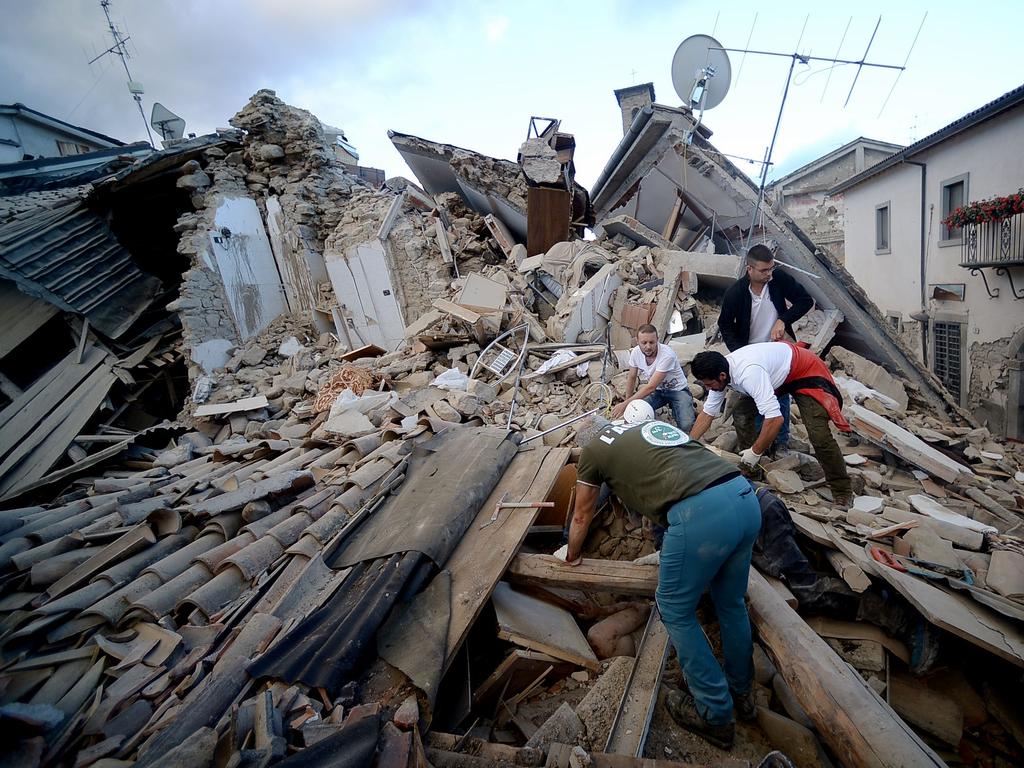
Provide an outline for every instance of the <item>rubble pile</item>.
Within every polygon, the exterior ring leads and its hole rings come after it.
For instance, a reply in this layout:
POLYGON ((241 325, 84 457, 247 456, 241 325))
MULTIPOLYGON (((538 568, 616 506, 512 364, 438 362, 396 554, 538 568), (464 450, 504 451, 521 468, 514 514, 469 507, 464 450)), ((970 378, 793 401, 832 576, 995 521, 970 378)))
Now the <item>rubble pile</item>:
MULTIPOLYGON (((264 765, 344 761, 353 765, 639 765, 637 755, 718 765, 758 761, 775 748, 801 766, 845 763, 845 733, 814 672, 835 675, 875 721, 864 740, 899 737, 908 754, 978 766, 1019 764, 1024 755, 1015 689, 1024 661, 1024 448, 936 408, 922 385, 833 342, 844 313, 819 306, 797 325, 798 337, 829 360, 854 432, 837 436, 857 491, 852 509, 835 505, 794 409, 792 453, 767 460, 755 480, 786 503, 799 544, 828 588, 812 594, 789 588, 770 560, 756 561, 749 592, 756 647, 756 724, 742 724, 733 753, 719 751, 675 725, 663 707, 667 685, 682 679, 655 604, 657 531, 611 499, 590 531, 583 565, 568 569, 554 557, 572 511, 576 459, 594 413, 605 417, 625 391, 627 353, 640 326, 653 322, 685 367, 698 351, 716 347, 717 299, 741 267, 714 234, 685 236, 689 250, 616 210, 588 241, 574 237, 532 254, 513 224, 535 204, 533 182, 557 186, 571 175, 552 135, 525 144, 518 164, 402 135, 405 150, 443 155, 452 173, 487 199, 394 177, 373 189, 336 163, 317 118, 260 90, 231 123, 245 135, 199 151, 176 176, 196 210, 177 219, 178 251, 191 259, 173 309, 181 319, 192 394, 159 450, 117 451, 0 514, 0 720, 19 723, 10 742, 28 765, 264 765), (247 218, 221 218, 244 209, 265 222, 284 309, 263 317, 265 294, 228 276, 230 264, 254 264, 254 252, 237 250, 247 218)), ((737 464, 735 432, 727 412, 704 438, 720 455, 737 464)), ((719 644, 712 610, 701 613, 713 645, 719 644)))
POLYGON ((184 273, 179 296, 170 306, 181 318, 185 345, 192 352, 191 379, 222 365, 231 348, 243 341, 263 324, 261 299, 248 292, 239 297, 248 327, 241 329, 232 311, 231 283, 242 278, 225 279, 209 258, 210 238, 214 236, 215 248, 231 249, 232 227, 260 216, 267 221, 270 244, 280 259, 273 277, 284 282, 286 309, 297 314, 315 308, 319 295, 316 285, 324 280, 323 255, 325 241, 351 210, 350 197, 373 195, 366 182, 349 173, 333 156, 318 119, 307 111, 286 105, 270 90, 260 90, 230 123, 244 133, 240 148, 227 152, 216 145, 182 167, 176 186, 190 191, 194 211, 181 215, 174 229, 181 237, 177 251, 191 260, 191 267, 184 273), (285 274, 278 277, 283 265, 285 274))

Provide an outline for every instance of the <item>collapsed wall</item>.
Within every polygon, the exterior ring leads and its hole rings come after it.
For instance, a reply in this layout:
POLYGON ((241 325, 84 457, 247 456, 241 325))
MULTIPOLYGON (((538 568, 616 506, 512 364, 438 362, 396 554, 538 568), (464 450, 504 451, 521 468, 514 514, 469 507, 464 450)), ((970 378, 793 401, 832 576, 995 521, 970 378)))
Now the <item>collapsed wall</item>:
POLYGON ((226 364, 232 348, 254 337, 281 313, 312 313, 327 277, 322 243, 343 219, 353 192, 367 188, 364 182, 346 172, 330 150, 318 119, 307 111, 289 106, 269 90, 259 90, 230 123, 245 132, 241 149, 228 153, 214 147, 184 166, 177 186, 191 190, 195 212, 180 217, 175 229, 182 235, 177 250, 191 259, 191 266, 184 276, 179 298, 169 306, 181 316, 184 342, 191 356, 190 379, 226 364))

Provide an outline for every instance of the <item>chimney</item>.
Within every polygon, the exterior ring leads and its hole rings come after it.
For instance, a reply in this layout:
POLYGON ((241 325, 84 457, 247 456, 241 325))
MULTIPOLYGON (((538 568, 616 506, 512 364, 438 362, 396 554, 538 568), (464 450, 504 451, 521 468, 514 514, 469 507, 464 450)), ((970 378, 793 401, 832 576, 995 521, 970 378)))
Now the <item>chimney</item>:
POLYGON ((614 92, 622 113, 623 135, 627 133, 635 117, 643 108, 652 104, 655 99, 655 93, 653 83, 649 82, 615 90, 614 92))

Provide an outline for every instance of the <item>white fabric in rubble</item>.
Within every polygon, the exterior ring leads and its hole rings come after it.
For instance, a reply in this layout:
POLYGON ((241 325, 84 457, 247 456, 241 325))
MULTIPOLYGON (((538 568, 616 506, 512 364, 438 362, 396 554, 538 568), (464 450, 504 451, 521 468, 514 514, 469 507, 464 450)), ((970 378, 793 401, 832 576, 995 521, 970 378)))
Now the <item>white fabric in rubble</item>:
POLYGON ((530 377, 543 375, 553 368, 570 362, 576 359, 577 355, 569 350, 563 349, 558 351, 547 360, 532 373, 530 377))
POLYGON ((453 368, 444 371, 436 377, 430 386, 436 387, 443 390, 448 390, 467 391, 470 379, 468 376, 457 369, 453 368))
POLYGON ((353 411, 365 414, 377 408, 390 405, 397 400, 397 395, 393 392, 381 392, 367 391, 362 396, 358 396, 350 389, 345 389, 335 398, 330 410, 329 419, 349 411, 353 411))
POLYGON ((578 240, 560 242, 551 247, 544 255, 542 269, 563 285, 568 287, 570 291, 580 286, 585 280, 585 267, 591 267, 590 271, 596 271, 611 261, 610 254, 599 246, 578 240))

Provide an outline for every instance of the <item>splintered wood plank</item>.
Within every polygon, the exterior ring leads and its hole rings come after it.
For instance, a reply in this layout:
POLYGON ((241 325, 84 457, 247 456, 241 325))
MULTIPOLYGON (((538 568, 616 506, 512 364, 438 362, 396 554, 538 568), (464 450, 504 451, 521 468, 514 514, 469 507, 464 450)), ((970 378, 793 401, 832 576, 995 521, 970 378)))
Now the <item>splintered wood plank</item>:
POLYGON ((486 709, 494 705, 495 699, 504 689, 506 698, 513 696, 526 688, 542 673, 550 667, 555 667, 546 679, 550 680, 562 678, 574 670, 575 666, 543 653, 526 649, 515 648, 509 655, 475 690, 473 696, 473 707, 486 709))
POLYGON ((595 670, 600 669, 600 664, 575 620, 568 611, 532 596, 516 592, 506 582, 500 582, 491 595, 498 621, 498 637, 534 650, 595 670))
POLYGON ((871 586, 871 580, 857 564, 844 554, 839 552, 830 550, 825 553, 827 560, 837 573, 854 592, 862 593, 871 586))
POLYGON ((0 493, 5 495, 18 488, 33 483, 43 477, 64 453, 101 404, 116 379, 109 367, 104 364, 92 372, 76 389, 74 393, 53 409, 23 441, 5 458, 0 470, 4 477, 0 487, 0 493))
POLYGON ((203 405, 199 406, 195 409, 194 416, 199 417, 203 417, 217 415, 222 415, 256 410, 268 406, 268 401, 266 397, 262 395, 255 396, 232 402, 215 404, 203 405))
POLYGON ((658 565, 638 565, 631 562, 596 559, 585 559, 577 566, 569 567, 561 560, 550 555, 518 555, 509 568, 508 577, 510 581, 529 585, 633 595, 654 596, 658 580, 658 565))
MULTIPOLYGON (((1017 624, 979 604, 959 592, 943 590, 916 576, 901 572, 878 563, 866 557, 866 561, 876 574, 885 580, 899 592, 932 623, 1020 667, 1024 667, 1024 635, 1017 624)), ((852 555, 851 550, 859 549, 854 545, 850 545, 842 550, 852 555)))
POLYGON ((0 441, 0 456, 5 456, 14 447, 20 444, 24 436, 35 430, 41 420, 59 406, 103 361, 105 354, 99 348, 92 348, 86 353, 84 362, 78 365, 75 361, 77 350, 71 353, 38 379, 16 399, 0 413, 0 427, 3 432, 0 441))
POLYGON ((498 502, 507 491, 507 501, 541 501, 546 500, 561 469, 568 459, 570 450, 566 448, 547 448, 537 447, 517 454, 445 565, 452 578, 452 609, 449 627, 445 669, 449 667, 484 605, 525 538, 538 513, 537 509, 505 509, 495 523, 483 528, 479 527, 489 520, 498 502))
POLYGON ((650 724, 657 698, 664 665, 667 657, 670 640, 656 605, 649 618, 619 710, 611 729, 604 751, 608 753, 638 757, 642 756, 650 724))
POLYGON ((818 634, 823 637, 844 640, 864 640, 876 642, 880 644, 905 663, 909 663, 910 657, 909 652, 905 644, 889 636, 877 626, 860 621, 845 621, 822 616, 815 616, 806 618, 806 623, 818 634))

